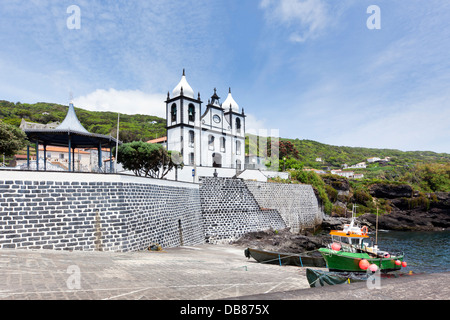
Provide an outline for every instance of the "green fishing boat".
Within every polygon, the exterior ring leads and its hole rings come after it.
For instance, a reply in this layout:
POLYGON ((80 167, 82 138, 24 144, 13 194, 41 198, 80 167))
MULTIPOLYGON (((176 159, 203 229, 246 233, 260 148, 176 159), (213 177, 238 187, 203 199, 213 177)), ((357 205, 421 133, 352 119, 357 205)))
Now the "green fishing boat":
POLYGON ((374 272, 378 270, 384 273, 401 269, 402 267, 406 267, 406 262, 403 261, 405 255, 400 252, 390 252, 379 249, 377 243, 368 237, 368 227, 359 227, 355 222, 355 208, 354 206, 351 223, 344 225, 343 230, 332 230, 330 233, 332 242, 327 247, 318 249, 326 262, 329 271, 352 272, 365 272, 369 270, 374 272))

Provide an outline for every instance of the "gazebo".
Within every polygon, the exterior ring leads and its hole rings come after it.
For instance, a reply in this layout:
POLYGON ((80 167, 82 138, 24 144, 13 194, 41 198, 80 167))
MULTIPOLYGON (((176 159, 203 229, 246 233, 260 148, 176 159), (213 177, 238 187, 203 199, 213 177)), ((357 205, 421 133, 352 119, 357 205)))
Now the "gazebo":
MULTIPOLYGON (((88 132, 82 125, 78 119, 72 102, 71 102, 66 116, 64 120, 59 126, 54 129, 25 129, 24 131, 27 136, 29 141, 36 143, 36 169, 39 170, 39 144, 43 145, 44 159, 44 170, 47 170, 47 160, 46 149, 47 145, 64 147, 68 147, 68 171, 75 171, 75 163, 74 158, 75 152, 75 148, 97 148, 98 152, 98 171, 102 173, 102 148, 109 148, 110 152, 110 165, 109 172, 113 173, 112 160, 112 148, 121 142, 110 136, 92 133, 88 132)), ((27 151, 27 163, 29 169, 29 145, 27 151)))

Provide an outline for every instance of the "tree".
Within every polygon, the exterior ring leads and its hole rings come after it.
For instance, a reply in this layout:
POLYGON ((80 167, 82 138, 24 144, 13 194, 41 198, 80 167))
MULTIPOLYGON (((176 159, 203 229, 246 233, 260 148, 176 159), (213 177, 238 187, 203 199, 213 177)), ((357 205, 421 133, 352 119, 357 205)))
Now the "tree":
POLYGON ((136 176, 142 176, 162 179, 166 176, 168 172, 174 168, 183 168, 183 161, 171 151, 167 151, 162 145, 148 143, 140 141, 134 141, 129 143, 125 143, 119 146, 118 151, 118 157, 117 161, 122 164, 125 169, 134 172, 136 176))
POLYGON ((12 125, 7 124, 0 120, 0 154, 7 156, 12 156, 18 151, 24 148, 27 144, 27 137, 25 133, 20 129, 12 125))

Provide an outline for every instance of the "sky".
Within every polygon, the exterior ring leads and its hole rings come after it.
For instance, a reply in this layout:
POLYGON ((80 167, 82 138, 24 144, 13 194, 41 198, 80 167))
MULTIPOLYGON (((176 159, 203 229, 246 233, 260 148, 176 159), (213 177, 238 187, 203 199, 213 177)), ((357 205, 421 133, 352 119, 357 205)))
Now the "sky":
POLYGON ((280 138, 307 139, 332 145, 430 151, 450 153, 450 2, 446 0, 397 0, 198 0, 194 1, 148 0, 102 0, 6 0, 0 2, 0 100, 26 103, 47 102, 68 105, 71 95, 76 107, 91 110, 153 115, 165 117, 165 98, 178 83, 184 68, 190 85, 205 103, 215 89, 223 102, 230 86, 234 98, 246 114, 246 130, 253 132, 279 132, 280 138))

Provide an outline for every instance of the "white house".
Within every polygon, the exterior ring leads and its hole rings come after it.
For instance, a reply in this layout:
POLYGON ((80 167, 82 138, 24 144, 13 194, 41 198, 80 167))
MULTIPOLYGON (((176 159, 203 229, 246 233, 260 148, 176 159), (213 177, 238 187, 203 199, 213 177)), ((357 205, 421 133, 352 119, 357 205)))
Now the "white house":
POLYGON ((336 170, 330 170, 331 174, 333 174, 349 178, 353 177, 354 173, 353 171, 345 171, 338 169, 336 170))
POLYGON ((354 165, 347 167, 350 168, 356 169, 359 168, 366 168, 366 164, 365 162, 362 162, 358 163, 354 165))
POLYGON ((172 91, 172 96, 168 91, 166 105, 167 150, 181 152, 185 165, 243 169, 245 161, 245 115, 231 95, 231 88, 224 102, 220 103, 220 98, 217 94, 216 89, 206 105, 206 109, 202 110, 202 103, 199 92, 195 98, 194 91, 187 81, 184 70, 180 81, 172 91))
POLYGON ((360 179, 364 177, 364 175, 362 174, 356 174, 352 171, 345 171, 338 169, 336 170, 331 170, 330 173, 333 174, 341 176, 352 179, 360 179))

